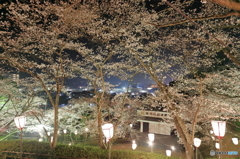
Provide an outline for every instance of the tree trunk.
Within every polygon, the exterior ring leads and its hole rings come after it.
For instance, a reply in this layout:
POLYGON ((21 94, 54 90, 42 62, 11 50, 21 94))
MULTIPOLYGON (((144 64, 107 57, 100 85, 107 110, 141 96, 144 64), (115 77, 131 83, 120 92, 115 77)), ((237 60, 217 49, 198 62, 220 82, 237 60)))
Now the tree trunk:
POLYGON ((100 108, 99 107, 98 105, 98 116, 97 114, 98 118, 98 125, 99 139, 99 145, 101 148, 105 148, 103 144, 103 139, 102 124, 102 119, 103 121, 102 117, 102 113, 100 108))
POLYGON ((193 141, 193 139, 191 139, 191 135, 188 132, 188 131, 184 125, 183 121, 180 117, 176 116, 172 119, 174 119, 174 123, 178 133, 179 133, 179 137, 180 136, 182 141, 185 148, 186 159, 192 159, 193 157, 193 153, 194 153, 192 145, 193 141))
POLYGON ((50 140, 50 148, 53 149, 56 147, 58 136, 58 106, 55 106, 54 109, 54 126, 53 141, 51 142, 50 140))
POLYGON ((193 158, 193 154, 194 154, 193 148, 191 144, 184 145, 185 147, 186 159, 192 159, 193 158))

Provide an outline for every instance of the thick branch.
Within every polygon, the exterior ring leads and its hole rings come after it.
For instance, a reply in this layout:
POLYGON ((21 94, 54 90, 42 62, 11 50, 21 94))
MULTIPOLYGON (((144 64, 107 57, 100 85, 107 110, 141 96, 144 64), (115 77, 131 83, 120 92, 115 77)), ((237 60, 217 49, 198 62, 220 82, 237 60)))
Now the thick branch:
POLYGON ((0 111, 4 108, 6 104, 10 101, 11 95, 8 95, 8 97, 7 102, 6 100, 2 106, 1 105, 0 111))
POLYGON ((226 49, 223 50, 224 53, 227 57, 229 59, 236 65, 239 67, 240 67, 240 61, 238 61, 238 59, 231 54, 230 55, 230 51, 227 50, 228 48, 227 44, 223 41, 220 39, 219 39, 213 35, 205 29, 199 25, 199 24, 194 21, 184 13, 172 4, 166 0, 165 3, 171 7, 184 17, 194 24, 196 26, 202 29, 202 31, 208 35, 210 35, 208 36, 214 39, 220 44, 226 48, 226 49))
POLYGON ((240 3, 229 0, 207 0, 209 1, 222 6, 227 8, 235 10, 240 11, 240 3))
MULTIPOLYGON (((191 20, 196 21, 200 21, 213 19, 217 19, 224 18, 232 16, 239 16, 240 18, 240 13, 238 12, 231 12, 231 13, 219 15, 212 16, 206 17, 196 18, 192 18, 191 20)), ((173 26, 189 22, 190 20, 188 19, 186 19, 186 20, 178 22, 172 23, 161 25, 159 25, 151 23, 146 23, 152 25, 153 25, 157 27, 166 27, 173 26)))

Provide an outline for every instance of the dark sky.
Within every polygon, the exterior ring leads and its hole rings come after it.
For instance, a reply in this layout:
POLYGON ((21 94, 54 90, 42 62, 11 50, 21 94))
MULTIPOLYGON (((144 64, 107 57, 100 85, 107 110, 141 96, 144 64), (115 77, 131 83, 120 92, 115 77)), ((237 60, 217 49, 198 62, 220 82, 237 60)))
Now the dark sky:
MULTIPOLYGON (((78 88, 80 86, 86 86, 87 84, 87 80, 84 80, 80 78, 75 78, 71 79, 67 79, 65 83, 66 86, 72 88, 78 88)), ((137 84, 141 86, 142 85, 151 84, 155 84, 155 82, 146 77, 147 76, 143 74, 139 74, 137 75, 136 75, 132 83, 133 84, 137 84)), ((111 78, 106 79, 106 81, 112 83, 110 84, 118 85, 123 87, 127 87, 129 83, 128 81, 122 81, 119 79, 115 77, 111 77, 111 78)), ((167 84, 173 80, 169 77, 165 79, 164 83, 167 84)))

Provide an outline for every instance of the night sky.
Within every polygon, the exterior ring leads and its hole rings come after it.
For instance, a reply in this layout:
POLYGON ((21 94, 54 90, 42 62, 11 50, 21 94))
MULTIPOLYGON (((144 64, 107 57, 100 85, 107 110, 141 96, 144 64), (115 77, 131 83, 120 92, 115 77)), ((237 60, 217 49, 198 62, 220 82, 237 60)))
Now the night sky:
MULTIPOLYGON (((86 86, 87 84, 87 80, 86 80, 79 78, 75 78, 71 79, 66 79, 65 84, 66 87, 73 88, 78 88, 80 86, 86 86)), ((150 84, 155 84, 155 82, 154 81, 149 79, 146 75, 142 74, 137 74, 139 75, 136 75, 132 83, 135 84, 143 85, 150 84)), ((110 84, 118 85, 123 87, 127 87, 129 83, 128 81, 122 81, 119 79, 115 77, 111 77, 111 78, 106 79, 106 81, 112 83, 110 84)), ((172 81, 173 80, 170 77, 166 78, 164 82, 166 84, 170 84, 168 83, 172 81)))

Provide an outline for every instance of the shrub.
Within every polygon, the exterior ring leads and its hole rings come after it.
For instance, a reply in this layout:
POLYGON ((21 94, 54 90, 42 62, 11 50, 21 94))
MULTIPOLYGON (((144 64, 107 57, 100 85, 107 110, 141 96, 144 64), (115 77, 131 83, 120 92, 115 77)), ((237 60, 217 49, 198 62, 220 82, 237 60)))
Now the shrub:
POLYGON ((235 127, 235 131, 238 131, 239 133, 240 129, 240 122, 236 121, 237 122, 234 122, 235 127))
MULTIPOLYGON (((24 141, 23 146, 23 152, 25 153, 24 156, 32 157, 36 159, 53 158, 62 158, 66 157, 71 158, 76 158, 97 159, 107 159, 108 157, 108 151, 95 146, 70 146, 62 144, 57 145, 55 149, 53 150, 49 150, 49 143, 44 142, 30 141, 24 141), (26 154, 28 153, 34 153, 32 154, 26 154)), ((137 151, 114 150, 113 150, 111 152, 111 158, 114 159, 170 159, 170 158, 164 155, 153 153, 137 151)), ((5 151, 19 152, 20 151, 19 140, 16 140, 12 141, 1 141, 0 144, 0 152, 5 151)), ((17 156, 17 154, 15 153, 3 153, 5 154, 13 156, 17 156)))

